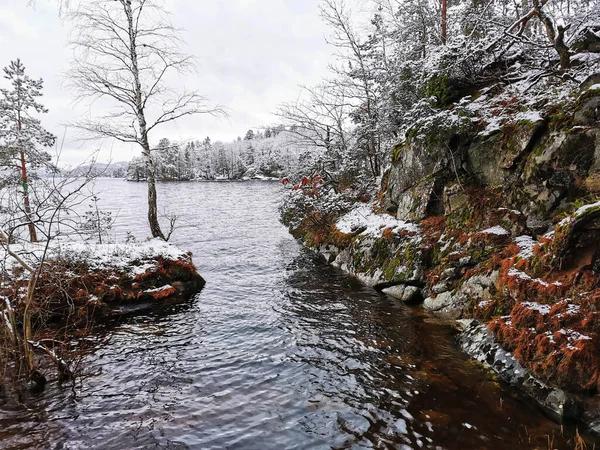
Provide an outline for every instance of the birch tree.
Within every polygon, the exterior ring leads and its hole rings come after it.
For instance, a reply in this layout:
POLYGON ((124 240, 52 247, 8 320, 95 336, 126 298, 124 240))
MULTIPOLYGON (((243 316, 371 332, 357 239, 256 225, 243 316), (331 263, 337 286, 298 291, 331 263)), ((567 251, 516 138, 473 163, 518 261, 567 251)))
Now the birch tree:
POLYGON ((168 86, 167 79, 173 74, 180 74, 192 71, 194 67, 193 58, 179 51, 182 43, 178 30, 169 23, 166 13, 155 0, 88 0, 69 12, 68 17, 74 25, 71 43, 74 49, 71 76, 72 85, 80 99, 108 101, 109 109, 89 119, 74 124, 92 138, 113 138, 124 143, 131 143, 140 145, 146 168, 148 195, 148 220, 152 236, 166 239, 158 221, 156 184, 153 157, 151 153, 151 135, 157 127, 183 117, 198 114, 224 115, 224 110, 219 106, 210 104, 207 99, 196 91, 174 90, 168 86))

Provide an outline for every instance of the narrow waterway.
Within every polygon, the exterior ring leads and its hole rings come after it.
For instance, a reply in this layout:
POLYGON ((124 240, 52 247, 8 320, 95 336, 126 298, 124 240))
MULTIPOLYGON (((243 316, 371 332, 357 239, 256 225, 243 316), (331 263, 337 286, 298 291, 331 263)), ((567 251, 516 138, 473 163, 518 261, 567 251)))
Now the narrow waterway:
MULTIPOLYGON (((352 278, 328 266, 297 244, 278 220, 277 206, 283 192, 279 184, 266 182, 220 183, 163 183, 159 188, 160 205, 179 217, 173 243, 193 252, 196 265, 208 282, 203 292, 191 301, 160 313, 128 320, 104 331, 106 341, 82 361, 85 374, 74 388, 52 384, 42 394, 24 399, 23 405, 0 408, 0 449, 286 449, 373 448, 522 449, 574 448, 561 438, 561 428, 469 361, 456 346, 450 326, 365 287, 352 278)), ((144 203, 145 185, 117 180, 98 180, 99 206, 117 216, 113 232, 123 239, 128 231, 141 240, 147 236, 144 203)))

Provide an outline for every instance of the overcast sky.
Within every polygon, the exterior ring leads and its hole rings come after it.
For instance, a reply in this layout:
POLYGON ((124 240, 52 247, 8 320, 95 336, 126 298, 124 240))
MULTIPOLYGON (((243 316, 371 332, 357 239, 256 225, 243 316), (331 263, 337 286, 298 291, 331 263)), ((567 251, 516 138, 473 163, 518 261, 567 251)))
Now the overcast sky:
MULTIPOLYGON (((199 64, 198 76, 185 81, 187 90, 197 89, 213 101, 226 106, 231 114, 229 119, 216 119, 206 116, 198 116, 180 120, 173 126, 157 130, 152 139, 156 143, 161 136, 175 140, 202 139, 208 135, 213 140, 231 140, 244 135, 247 130, 275 123, 272 113, 280 103, 297 98, 300 84, 315 85, 325 76, 327 64, 331 61, 331 48, 324 42, 327 31, 319 16, 318 0, 168 0, 173 25, 184 28, 185 51, 197 57, 199 64)), ((36 0, 35 7, 27 6, 28 0, 0 0, 0 66, 5 67, 11 59, 21 58, 30 77, 43 78, 45 85, 43 102, 51 111, 42 117, 42 125, 62 139, 65 124, 86 112, 85 106, 74 104, 72 95, 63 84, 68 73, 71 51, 67 46, 69 23, 61 20, 54 0, 36 0)), ((101 148, 100 160, 108 160, 110 154, 113 161, 126 161, 139 154, 138 148, 109 141, 77 142, 75 130, 67 129, 62 156, 63 164, 75 164, 83 160, 93 149, 101 148)))

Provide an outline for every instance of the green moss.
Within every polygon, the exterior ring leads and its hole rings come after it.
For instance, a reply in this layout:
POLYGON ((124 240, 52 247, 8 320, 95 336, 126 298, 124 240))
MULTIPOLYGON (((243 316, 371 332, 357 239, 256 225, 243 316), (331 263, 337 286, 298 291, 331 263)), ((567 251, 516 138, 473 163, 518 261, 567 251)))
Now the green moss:
POLYGON ((405 149, 404 144, 398 144, 393 147, 391 154, 391 160, 393 165, 397 165, 399 163, 401 154, 405 149))
POLYGON ((424 83, 420 91, 421 97, 429 99, 430 98, 435 98, 434 105, 438 107, 441 107, 449 105, 456 94, 450 83, 450 79, 448 75, 444 74, 439 74, 431 77, 424 83))
POLYGON ((600 96, 600 88, 595 88, 597 89, 589 89, 583 92, 578 98, 576 102, 576 108, 582 105, 582 103, 591 98, 600 96))

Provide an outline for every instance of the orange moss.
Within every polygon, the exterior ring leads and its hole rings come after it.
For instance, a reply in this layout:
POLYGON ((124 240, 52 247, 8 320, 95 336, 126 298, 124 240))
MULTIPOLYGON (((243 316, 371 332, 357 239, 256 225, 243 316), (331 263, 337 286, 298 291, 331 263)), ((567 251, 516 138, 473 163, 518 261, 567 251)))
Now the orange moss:
POLYGON ((385 228, 382 232, 382 236, 389 241, 391 241, 393 238, 393 228, 389 227, 387 228, 385 228))

